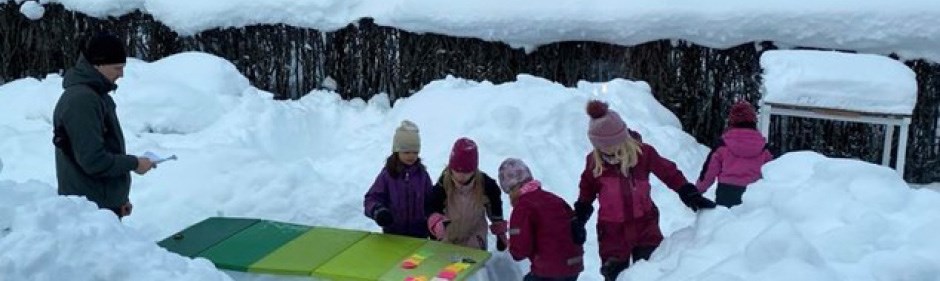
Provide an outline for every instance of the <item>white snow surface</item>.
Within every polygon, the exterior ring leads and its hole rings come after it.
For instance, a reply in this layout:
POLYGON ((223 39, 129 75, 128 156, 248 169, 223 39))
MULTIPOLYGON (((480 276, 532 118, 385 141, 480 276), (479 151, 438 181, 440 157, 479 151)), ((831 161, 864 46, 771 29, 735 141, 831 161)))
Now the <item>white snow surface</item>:
MULTIPOLYGON (((249 277, 217 271, 204 259, 187 259, 165 251, 153 243, 210 216, 252 217, 312 225, 379 231, 375 223, 362 215, 362 198, 389 153, 394 129, 404 118, 414 121, 421 129, 422 157, 434 179, 446 163, 453 140, 468 135, 480 144, 480 169, 495 177, 498 164, 506 157, 523 158, 548 190, 574 202, 585 155, 590 149, 584 105, 591 97, 608 101, 638 133, 694 181, 708 150, 683 131, 677 118, 654 99, 646 83, 618 79, 603 83, 581 83, 571 88, 523 74, 511 83, 495 84, 450 77, 436 81, 390 108, 387 96, 379 95, 368 101, 343 101, 335 92, 315 91, 297 101, 274 101, 271 94, 252 88, 229 62, 203 53, 183 53, 150 63, 131 59, 114 95, 130 154, 152 151, 162 155, 177 154, 180 160, 169 162, 143 176, 135 175, 131 193, 135 213, 121 221, 78 197, 56 197, 51 120, 52 109, 61 91, 62 78, 52 74, 43 79, 21 79, 0 86, 0 156, 5 164, 0 179, 0 280, 223 280, 227 279, 270 280, 271 276, 249 277)), ((641 262, 622 275, 620 280, 780 280, 787 276, 807 280, 935 280, 940 266, 940 244, 933 234, 940 229, 940 212, 929 211, 940 202, 940 192, 909 189, 892 170, 858 161, 831 159, 807 152, 789 154, 764 167, 765 178, 745 193, 745 204, 732 210, 717 210, 696 215, 683 206, 674 193, 653 179, 653 197, 661 211, 661 227, 667 239, 649 262, 641 262)), ((477 280, 514 280, 528 270, 526 262, 515 263, 504 253, 497 253, 477 280)), ((585 259, 586 269, 579 280, 600 280, 595 228, 589 227, 585 259)))

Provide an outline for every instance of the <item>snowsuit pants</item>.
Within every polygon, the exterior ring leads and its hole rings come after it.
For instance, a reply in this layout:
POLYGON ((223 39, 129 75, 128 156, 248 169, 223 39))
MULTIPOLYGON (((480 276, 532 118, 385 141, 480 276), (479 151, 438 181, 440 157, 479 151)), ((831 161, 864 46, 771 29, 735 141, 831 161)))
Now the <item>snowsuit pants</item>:
POLYGON ((657 208, 653 207, 652 211, 648 212, 645 216, 624 222, 616 222, 598 221, 597 230, 599 245, 599 252, 602 263, 605 263, 610 260, 628 262, 635 248, 650 248, 655 249, 663 241, 663 236, 659 227, 659 213, 657 208))
POLYGON ((741 204, 742 200, 743 193, 746 191, 746 187, 734 185, 729 184, 719 183, 717 187, 716 194, 716 204, 722 206, 729 208, 741 204))

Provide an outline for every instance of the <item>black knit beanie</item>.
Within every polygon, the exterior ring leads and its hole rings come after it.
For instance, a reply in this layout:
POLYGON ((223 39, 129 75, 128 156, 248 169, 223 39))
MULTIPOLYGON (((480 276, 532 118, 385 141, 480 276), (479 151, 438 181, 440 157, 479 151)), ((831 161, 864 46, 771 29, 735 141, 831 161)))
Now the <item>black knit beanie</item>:
POLYGON ((90 39, 82 52, 86 59, 93 65, 101 65, 126 63, 126 53, 123 42, 115 36, 107 33, 99 33, 90 39))

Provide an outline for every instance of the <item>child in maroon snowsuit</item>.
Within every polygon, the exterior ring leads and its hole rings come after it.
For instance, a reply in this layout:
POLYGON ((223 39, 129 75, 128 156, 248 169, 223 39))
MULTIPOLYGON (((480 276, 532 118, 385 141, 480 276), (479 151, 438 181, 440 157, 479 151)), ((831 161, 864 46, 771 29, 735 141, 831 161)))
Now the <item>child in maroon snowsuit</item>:
POLYGON ((501 191, 495 180, 478 169, 478 153, 476 143, 467 138, 460 138, 455 143, 452 149, 448 165, 444 170, 436 185, 432 188, 431 193, 425 204, 427 219, 427 227, 432 237, 443 242, 477 249, 486 250, 487 244, 487 230, 497 237, 496 246, 498 251, 505 251, 507 244, 507 232, 508 226, 503 217, 501 191), (491 222, 487 228, 487 218, 491 222))
POLYGON ((432 183, 427 171, 418 156, 420 149, 419 131, 416 125, 406 119, 396 131, 393 138, 392 154, 387 158, 385 166, 379 174, 371 187, 364 197, 364 211, 366 216, 374 220, 382 228, 384 233, 408 236, 419 238, 427 238, 429 234, 426 227, 425 200, 430 194, 432 183))
POLYGON ((729 115, 729 127, 713 149, 704 163, 700 176, 696 184, 699 191, 703 193, 714 183, 717 177, 716 204, 731 207, 742 203, 742 196, 747 186, 761 178, 761 167, 775 157, 769 150, 765 139, 756 128, 757 115, 752 105, 744 100, 732 105, 729 115))
POLYGON ((650 195, 650 173, 654 174, 671 189, 678 193, 683 203, 694 211, 705 208, 715 208, 715 203, 703 197, 694 185, 689 183, 673 162, 660 156, 654 147, 639 141, 639 135, 629 129, 616 112, 609 110, 607 104, 599 101, 590 101, 586 109, 591 118, 588 135, 594 150, 587 155, 585 168, 581 176, 579 197, 574 207, 582 228, 593 211, 592 201, 599 199, 597 230, 600 255, 602 261, 601 274, 608 280, 615 280, 618 275, 629 266, 631 260, 648 259, 663 239, 659 226, 659 212, 650 195))
POLYGON ((552 193, 542 189, 540 181, 534 180, 528 167, 519 159, 508 158, 499 166, 499 183, 504 192, 509 195, 513 208, 510 219, 509 252, 515 260, 529 259, 531 263, 530 272, 525 276, 524 281, 568 281, 577 280, 578 276, 583 270, 583 250, 581 244, 583 240, 575 241, 572 225, 572 221, 575 217, 572 209, 563 199, 552 193))

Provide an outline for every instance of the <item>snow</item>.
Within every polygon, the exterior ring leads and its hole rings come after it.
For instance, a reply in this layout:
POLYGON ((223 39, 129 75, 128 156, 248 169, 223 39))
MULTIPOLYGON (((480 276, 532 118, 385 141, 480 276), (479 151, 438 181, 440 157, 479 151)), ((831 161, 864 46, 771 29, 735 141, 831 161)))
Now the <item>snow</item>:
POLYGON ((0 258, 0 280, 225 280, 232 278, 219 271, 207 259, 188 259, 158 247, 140 233, 117 222, 117 218, 110 211, 98 210, 93 203, 78 197, 56 197, 52 186, 34 180, 21 184, 8 181, 0 181, 0 188, 5 196, 0 199, 0 230, 0 249, 4 250, 0 258))
POLYGON ((899 54, 902 58, 940 60, 940 2, 929 0, 834 0, 809 2, 796 5, 787 0, 750 1, 746 0, 717 0, 713 1, 675 0, 671 1, 649 0, 620 1, 616 0, 519 0, 515 1, 485 0, 459 0, 443 2, 427 0, 338 0, 198 1, 184 5, 174 0, 48 0, 63 5, 68 9, 98 17, 117 16, 139 10, 149 14, 181 35, 192 35, 202 31, 220 27, 241 27, 250 25, 283 23, 288 25, 327 31, 336 30, 365 17, 373 18, 377 24, 423 33, 434 33, 504 42, 531 50, 541 45, 563 41, 596 41, 630 46, 661 39, 682 39, 711 47, 724 48, 754 41, 774 41, 780 46, 801 46, 835 49, 848 49, 866 53, 899 54))
POLYGON ((817 107, 875 113, 884 113, 908 115, 912 114, 917 98, 917 85, 916 74, 903 63, 883 56, 867 54, 853 54, 830 51, 788 50, 779 51, 775 50, 762 53, 760 61, 763 71, 764 102, 817 107))
POLYGON ((723 209, 701 214, 693 226, 675 232, 652 257, 651 261, 637 264, 620 279, 642 280, 940 280, 940 241, 933 235, 940 227, 940 213, 934 210, 940 199, 940 193, 910 188, 889 168, 847 159, 830 159, 813 152, 796 152, 787 154, 763 167, 764 179, 752 185, 744 196, 744 204, 731 210, 723 209))
MULTIPOLYGON (((191 260, 170 254, 153 243, 210 216, 239 216, 372 231, 380 229, 362 214, 362 199, 389 151, 394 130, 403 119, 413 120, 422 129, 422 158, 435 179, 445 165, 452 142, 462 135, 472 137, 480 146, 480 167, 494 177, 499 163, 506 157, 522 158, 547 188, 570 202, 576 199, 578 179, 589 145, 584 105, 591 97, 605 100, 662 155, 674 161, 690 179, 697 175, 708 150, 683 131, 677 118, 654 99, 646 83, 618 79, 603 83, 582 82, 571 88, 536 77, 521 75, 513 82, 495 84, 449 77, 431 83, 391 108, 387 96, 379 95, 370 100, 343 101, 335 92, 316 91, 296 101, 275 101, 270 94, 252 87, 228 62, 204 53, 183 53, 150 63, 131 59, 114 95, 130 153, 177 154, 180 160, 169 162, 143 176, 135 175, 131 195, 135 213, 121 221, 77 197, 55 197, 55 175, 51 134, 51 111, 61 91, 61 77, 52 74, 43 79, 21 79, 0 86, 0 155, 6 164, 0 179, 0 281, 34 278, 41 280, 224 280, 206 259, 191 260)), ((745 195, 745 206, 695 215, 683 206, 675 194, 654 178, 653 196, 661 212, 661 226, 667 240, 651 261, 635 265, 621 280, 777 280, 789 275, 807 280, 936 280, 940 247, 930 234, 940 229, 939 213, 926 211, 940 203, 940 193, 909 189, 892 170, 858 161, 830 159, 811 153, 791 153, 765 167, 765 178, 745 195)), ((497 253, 476 280, 514 280, 528 270, 528 262, 513 263, 506 253, 497 253)), ((585 249, 586 269, 580 280, 600 280, 596 233, 591 229, 585 249)), ((238 280, 270 280, 274 277, 225 272, 238 280)))
POLYGON ((36 20, 41 19, 45 12, 45 8, 41 5, 35 1, 27 1, 22 4, 20 8, 20 12, 28 18, 32 20, 36 20))

